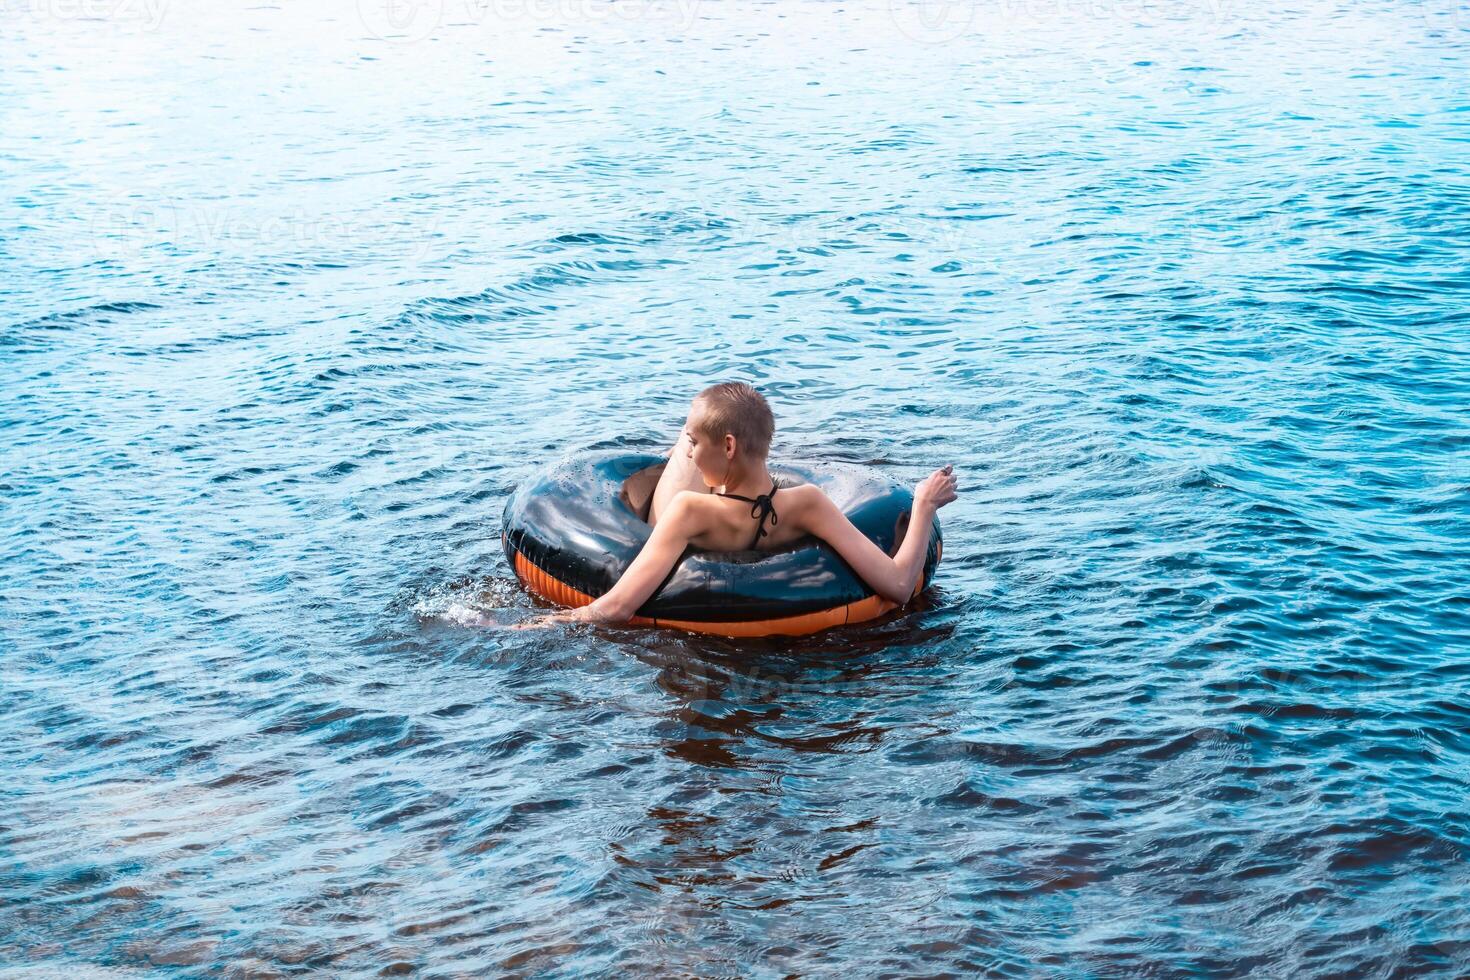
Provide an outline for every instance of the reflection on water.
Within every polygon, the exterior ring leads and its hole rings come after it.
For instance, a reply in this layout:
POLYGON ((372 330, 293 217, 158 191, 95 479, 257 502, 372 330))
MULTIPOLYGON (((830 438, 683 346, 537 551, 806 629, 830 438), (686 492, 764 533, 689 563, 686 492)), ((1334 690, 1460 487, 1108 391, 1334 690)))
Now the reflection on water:
POLYGON ((1456 4, 815 4, 226 5, 176 3, 18 6, 0 43, 0 372, 0 664, 0 962, 5 976, 400 974, 1453 976, 1470 971, 1465 905, 1470 519, 1463 84, 1467 24, 1456 4), (586 447, 671 442, 694 391, 725 377, 759 384, 778 411, 777 459, 863 462, 907 482, 948 461, 962 476, 935 590, 910 613, 805 639, 747 642, 629 629, 504 630, 535 612, 501 557, 498 518, 509 491, 545 460, 586 447))

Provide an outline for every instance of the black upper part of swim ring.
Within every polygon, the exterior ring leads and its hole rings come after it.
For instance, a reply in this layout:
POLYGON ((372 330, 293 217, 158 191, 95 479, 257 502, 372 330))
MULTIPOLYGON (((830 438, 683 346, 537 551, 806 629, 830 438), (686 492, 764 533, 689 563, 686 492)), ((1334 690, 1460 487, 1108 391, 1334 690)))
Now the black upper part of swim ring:
MULTIPOLYGON (((623 450, 584 453, 561 461, 522 483, 508 500, 503 515, 504 549, 514 570, 516 552, 564 584, 595 598, 612 589, 653 532, 620 495, 626 479, 666 457, 623 450)), ((764 620, 816 612, 859 601, 875 594, 829 545, 809 535, 779 550, 714 552, 688 548, 659 588, 635 615, 662 619, 728 622, 764 620)), ((821 463, 808 466, 772 466, 771 473, 783 487, 807 483, 818 485, 859 530, 887 554, 895 554, 913 502, 910 491, 869 468, 840 463, 821 463)), ((930 582, 941 550, 940 528, 936 517, 921 581, 930 582)))

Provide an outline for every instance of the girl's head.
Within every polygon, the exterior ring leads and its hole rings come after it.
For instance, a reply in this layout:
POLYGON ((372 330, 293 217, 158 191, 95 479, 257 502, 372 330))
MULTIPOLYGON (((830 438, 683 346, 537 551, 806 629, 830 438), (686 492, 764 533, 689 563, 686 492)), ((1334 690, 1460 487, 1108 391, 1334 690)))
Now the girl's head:
POLYGON ((731 382, 710 386, 693 399, 686 427, 690 442, 690 455, 709 486, 722 486, 732 470, 765 463, 774 430, 774 419, 767 401, 757 390, 745 383, 731 382))

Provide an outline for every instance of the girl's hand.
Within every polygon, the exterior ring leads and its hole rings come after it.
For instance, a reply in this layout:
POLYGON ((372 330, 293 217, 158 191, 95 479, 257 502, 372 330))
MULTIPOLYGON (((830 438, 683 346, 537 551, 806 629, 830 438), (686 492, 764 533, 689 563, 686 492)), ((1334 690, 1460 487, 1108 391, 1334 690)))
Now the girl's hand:
POLYGON ((914 505, 916 510, 922 507, 935 511, 956 499, 957 481, 952 472, 952 465, 948 465, 936 471, 916 485, 914 493, 914 505))
POLYGON ((523 630, 545 628, 566 623, 589 621, 582 613, 582 609, 568 609, 540 616, 511 626, 515 630, 523 630))

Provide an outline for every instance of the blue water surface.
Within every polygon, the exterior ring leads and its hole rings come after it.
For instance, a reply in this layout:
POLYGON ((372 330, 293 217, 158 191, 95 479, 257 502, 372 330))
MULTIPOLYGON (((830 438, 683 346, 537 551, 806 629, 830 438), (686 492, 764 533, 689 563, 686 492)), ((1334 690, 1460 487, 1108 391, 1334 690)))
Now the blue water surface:
POLYGON ((0 976, 590 975, 671 976, 1459 976, 1470 970, 1470 200, 1470 8, 1454 0, 1248 3, 1237 0, 730 0, 247 3, 198 0, 35 1, 6 7, 0 61, 0 976), (865 462, 904 482, 953 462, 962 494, 943 514, 946 560, 922 609, 809 639, 736 643, 663 631, 470 627, 534 615, 499 551, 500 512, 511 488, 549 460, 594 446, 667 447, 695 390, 727 378, 760 385, 778 414, 775 459, 865 462))

